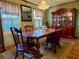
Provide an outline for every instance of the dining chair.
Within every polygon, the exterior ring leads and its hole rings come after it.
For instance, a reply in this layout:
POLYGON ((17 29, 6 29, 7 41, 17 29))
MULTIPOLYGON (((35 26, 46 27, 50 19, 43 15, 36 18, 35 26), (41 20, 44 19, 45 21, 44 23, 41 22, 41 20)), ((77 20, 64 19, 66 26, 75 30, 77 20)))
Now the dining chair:
POLYGON ((59 48, 61 48, 60 41, 60 31, 56 31, 52 34, 55 34, 52 36, 53 40, 52 39, 53 46, 51 47, 54 47, 54 53, 56 53, 56 49, 59 48))
MULTIPOLYGON (((39 59, 39 58, 38 54, 39 56, 38 51, 34 46, 35 45, 31 45, 30 41, 29 44, 26 40, 26 43, 22 35, 22 32, 21 27, 19 31, 18 29, 14 27, 10 27, 11 32, 15 43, 16 49, 16 54, 15 59, 17 58, 17 56, 21 55, 22 57, 22 59, 26 58, 25 57, 25 53, 26 54, 30 53, 31 55, 32 56, 28 59, 36 58, 34 59, 39 59)), ((28 39, 28 38, 27 37, 27 39, 28 39)), ((30 38, 29 37, 29 39, 30 39, 30 38)))
POLYGON ((49 42, 51 44, 51 48, 55 49, 54 50, 54 53, 56 53, 57 46, 59 48, 61 48, 60 44, 59 40, 60 42, 60 36, 59 36, 57 31, 54 32, 48 35, 46 41, 46 45, 45 49, 49 48, 48 47, 49 42))
POLYGON ((48 47, 49 42, 51 45, 52 36, 51 35, 53 34, 49 34, 46 39, 46 44, 45 51, 48 47))

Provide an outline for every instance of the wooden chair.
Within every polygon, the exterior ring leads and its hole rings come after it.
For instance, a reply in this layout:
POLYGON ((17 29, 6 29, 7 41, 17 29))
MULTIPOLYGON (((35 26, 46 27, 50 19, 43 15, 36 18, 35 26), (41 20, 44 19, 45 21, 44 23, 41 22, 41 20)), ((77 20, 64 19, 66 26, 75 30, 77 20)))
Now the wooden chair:
POLYGON ((61 48, 59 41, 60 41, 60 34, 59 36, 57 31, 55 31, 55 32, 48 35, 46 41, 46 47, 45 48, 46 50, 49 43, 51 44, 51 48, 55 49, 54 50, 54 53, 56 53, 56 49, 57 47, 61 48))
MULTIPOLYGON (((23 38, 21 29, 21 27, 19 31, 17 28, 13 27, 10 28, 15 44, 16 48, 16 54, 15 59, 17 58, 18 55, 19 57, 19 53, 21 53, 22 59, 24 59, 25 55, 26 52, 28 54, 29 52, 32 56, 29 58, 32 59, 34 56, 35 59, 39 59, 38 55, 39 55, 38 51, 34 45, 34 44, 29 43, 31 42, 27 43, 29 42, 25 42, 24 38, 23 38)), ((26 38, 29 39, 31 38, 26 38)))
POLYGON ((51 45, 52 36, 51 35, 53 34, 49 34, 47 37, 46 41, 46 45, 45 49, 49 48, 47 47, 50 42, 51 45))

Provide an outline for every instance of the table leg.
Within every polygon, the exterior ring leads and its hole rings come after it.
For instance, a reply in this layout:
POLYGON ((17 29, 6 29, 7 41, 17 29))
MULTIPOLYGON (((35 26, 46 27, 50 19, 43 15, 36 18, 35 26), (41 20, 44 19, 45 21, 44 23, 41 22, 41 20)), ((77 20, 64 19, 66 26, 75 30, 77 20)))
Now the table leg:
POLYGON ((43 58, 43 54, 41 54, 39 48, 40 50, 40 46, 39 39, 37 39, 36 42, 38 54, 39 59, 41 59, 42 56, 43 58))

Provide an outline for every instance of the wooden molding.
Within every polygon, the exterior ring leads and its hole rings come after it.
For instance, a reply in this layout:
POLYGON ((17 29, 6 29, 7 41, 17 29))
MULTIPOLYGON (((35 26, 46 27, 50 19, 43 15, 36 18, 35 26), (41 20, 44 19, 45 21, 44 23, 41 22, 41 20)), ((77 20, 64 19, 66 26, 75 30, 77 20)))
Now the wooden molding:
POLYGON ((79 0, 74 1, 61 4, 54 6, 49 7, 51 8, 55 7, 60 6, 71 3, 79 2, 79 0))
POLYGON ((23 0, 21 1, 27 2, 31 4, 38 5, 38 4, 25 0, 23 0))

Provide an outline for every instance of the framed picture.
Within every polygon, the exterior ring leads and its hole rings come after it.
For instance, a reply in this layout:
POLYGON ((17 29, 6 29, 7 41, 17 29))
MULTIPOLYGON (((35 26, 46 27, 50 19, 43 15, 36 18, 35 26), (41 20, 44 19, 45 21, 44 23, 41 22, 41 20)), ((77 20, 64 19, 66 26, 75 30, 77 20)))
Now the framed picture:
POLYGON ((21 20, 24 21, 32 21, 32 16, 30 15, 32 15, 31 11, 31 7, 23 5, 21 5, 21 20))

